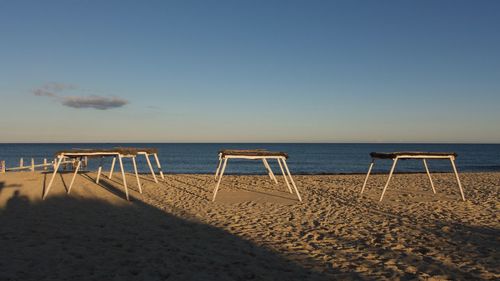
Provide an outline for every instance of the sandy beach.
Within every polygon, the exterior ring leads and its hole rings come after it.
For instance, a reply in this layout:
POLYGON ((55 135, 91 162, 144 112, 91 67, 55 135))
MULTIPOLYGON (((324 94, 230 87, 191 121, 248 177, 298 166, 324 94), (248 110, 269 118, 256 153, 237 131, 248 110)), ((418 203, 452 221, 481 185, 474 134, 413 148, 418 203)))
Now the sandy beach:
POLYGON ((461 177, 467 201, 461 201, 453 174, 433 174, 437 193, 433 195, 426 174, 399 174, 395 176, 381 204, 378 200, 387 175, 373 175, 364 195, 358 195, 365 175, 319 175, 294 177, 305 202, 300 203, 288 191, 281 176, 277 186, 266 176, 225 176, 215 203, 210 201, 214 184, 213 175, 166 175, 165 181, 155 184, 149 175, 141 175, 144 193, 139 195, 134 176, 127 175, 132 198, 131 202, 125 201, 120 177, 104 178, 99 185, 95 184, 96 173, 86 173, 78 176, 70 196, 65 193, 65 186, 69 185, 71 174, 67 173, 57 178, 47 200, 41 201, 42 190, 49 178, 43 173, 20 172, 0 174, 0 280, 332 280, 492 280, 500 278, 500 223, 498 218, 500 173, 462 173, 461 177))

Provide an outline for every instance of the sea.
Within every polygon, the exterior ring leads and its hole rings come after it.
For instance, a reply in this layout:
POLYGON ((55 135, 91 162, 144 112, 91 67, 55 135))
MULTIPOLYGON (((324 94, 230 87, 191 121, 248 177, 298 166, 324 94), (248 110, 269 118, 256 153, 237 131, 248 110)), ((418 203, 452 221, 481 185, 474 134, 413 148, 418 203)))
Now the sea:
MULTIPOLYGON (((58 150, 77 148, 150 147, 158 149, 160 162, 165 173, 176 174, 211 174, 215 172, 218 162, 218 151, 222 149, 264 149, 287 152, 289 156, 288 164, 292 174, 349 174, 366 173, 371 160, 369 152, 418 151, 445 152, 454 152, 458 154, 457 165, 458 171, 471 172, 481 172, 500 171, 500 144, 444 144, 376 143, 372 144, 366 143, 29 143, 2 143, 0 147, 0 160, 5 160, 7 168, 19 165, 20 158, 24 159, 25 166, 30 164, 33 157, 36 165, 42 163, 44 158, 52 159, 58 150)), ((226 174, 265 174, 265 169, 261 162, 249 160, 230 160, 226 169, 226 174)), ((425 172, 422 162, 417 160, 406 160, 399 163, 396 172, 425 172)), ((428 160, 429 167, 432 172, 450 172, 452 168, 448 160, 428 160)), ((392 160, 377 160, 372 172, 379 173, 388 172, 392 160)), ((148 171, 148 167, 144 157, 138 156, 138 170, 143 173, 148 171)), ((100 160, 92 158, 87 169, 92 170, 97 168, 100 160)), ((132 171, 132 165, 128 159, 124 159, 124 164, 127 171, 132 171)), ((111 159, 104 159, 103 165, 105 170, 111 166, 111 159)), ((279 171, 279 165, 274 161, 269 161, 274 171, 279 171)))

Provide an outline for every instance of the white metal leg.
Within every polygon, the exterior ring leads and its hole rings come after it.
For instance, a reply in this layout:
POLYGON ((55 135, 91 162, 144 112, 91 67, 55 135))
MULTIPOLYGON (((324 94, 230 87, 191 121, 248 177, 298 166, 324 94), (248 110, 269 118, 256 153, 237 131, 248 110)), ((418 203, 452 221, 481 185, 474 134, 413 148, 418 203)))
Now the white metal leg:
POLYGON ((100 177, 102 169, 102 166, 99 166, 97 175, 96 180, 96 184, 100 183, 99 182, 100 177))
POLYGON ((129 196, 128 191, 126 180, 123 164, 122 157, 123 156, 119 155, 118 158, 121 171, 122 174, 124 187, 126 195, 126 199, 129 200, 129 196))
POLYGON ((361 190, 361 194, 363 193, 367 183, 369 177, 372 169, 374 165, 374 160, 372 160, 372 162, 370 164, 365 180, 361 190))
POLYGON ((273 172, 272 171, 272 170, 266 159, 263 158, 262 161, 268 172, 269 177, 277 184, 278 184, 278 182, 273 172))
POLYGON ((145 157, 151 173, 156 184, 157 182, 158 184, 158 181, 156 177, 155 173, 151 164, 148 154, 145 154, 145 157))
POLYGON ((77 160, 77 162, 78 162, 74 172, 73 175, 72 179, 69 186, 67 193, 69 194, 71 191, 71 189, 73 185, 74 181, 79 170, 81 165, 81 160, 77 160))
POLYGON ((136 156, 132 157, 132 161, 135 174, 138 186, 139 191, 142 195, 142 189, 140 181, 138 174, 136 162, 136 157, 134 157, 136 156))
POLYGON ((58 161, 55 161, 54 171, 47 187, 44 194, 43 193, 42 199, 45 199, 50 190, 51 187, 53 183, 53 181, 56 175, 62 161, 63 157, 61 156, 59 156, 57 160, 58 161))
POLYGON ((165 179, 164 176, 160 162, 158 157, 156 153, 153 154, 157 165, 157 167, 159 171, 160 175, 163 180, 165 179))
POLYGON ((220 158, 219 157, 219 162, 216 170, 215 177, 214 177, 216 181, 218 178, 219 172, 222 165, 223 160, 220 158))
POLYGON ((216 195, 218 191, 221 180, 223 176, 227 163, 228 158, 225 158, 223 162, 223 165, 218 179, 217 183, 215 187, 212 201, 215 201, 216 195))
POLYGON ((282 160, 287 173, 294 188, 298 197, 299 201, 302 202, 302 200, 298 190, 294 181, 288 167, 285 159, 283 158, 280 159, 282 160))
POLYGON ((113 157, 111 166, 108 178, 111 179, 112 177, 112 175, 113 173, 116 160, 116 157, 113 157))
POLYGON ((434 194, 436 194, 436 192, 434 184, 429 170, 428 167, 426 159, 423 159, 423 163, 427 174, 431 184, 432 189, 434 194))
POLYGON ((287 186, 290 193, 294 193, 293 192, 291 188, 288 180, 283 168, 280 158, 277 158, 278 163, 280 168, 285 181, 287 186))
POLYGON ((457 169, 455 165, 454 158, 451 158, 450 156, 450 161, 454 171, 458 185, 460 190, 461 196, 463 201, 465 201, 464 193, 463 190, 458 173, 457 169))
POLYGON ((388 179, 385 186, 383 190, 379 201, 382 201, 384 195, 389 184, 391 179, 397 163, 398 162, 398 158, 395 158, 393 161, 393 165, 392 165, 388 179))
POLYGON ((100 177, 102 170, 102 164, 103 160, 101 157, 98 169, 98 171, 96 179, 96 184, 100 183, 99 182, 100 177))

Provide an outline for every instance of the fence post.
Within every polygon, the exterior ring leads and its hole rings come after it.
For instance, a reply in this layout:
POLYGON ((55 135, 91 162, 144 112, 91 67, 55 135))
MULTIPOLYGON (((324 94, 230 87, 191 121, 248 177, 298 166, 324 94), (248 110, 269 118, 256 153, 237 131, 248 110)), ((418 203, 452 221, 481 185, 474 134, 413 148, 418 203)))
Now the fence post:
POLYGON ((44 166, 43 167, 44 171, 48 170, 47 169, 47 160, 45 157, 43 161, 44 166))
POLYGON ((33 172, 35 172, 35 163, 34 158, 31 158, 31 166, 30 170, 33 172))
POLYGON ((24 165, 24 163, 23 158, 20 158, 20 165, 18 166, 23 167, 24 165))
POLYGON ((5 164, 5 160, 1 160, 3 161, 0 161, 0 171, 1 173, 5 173, 6 169, 5 164))

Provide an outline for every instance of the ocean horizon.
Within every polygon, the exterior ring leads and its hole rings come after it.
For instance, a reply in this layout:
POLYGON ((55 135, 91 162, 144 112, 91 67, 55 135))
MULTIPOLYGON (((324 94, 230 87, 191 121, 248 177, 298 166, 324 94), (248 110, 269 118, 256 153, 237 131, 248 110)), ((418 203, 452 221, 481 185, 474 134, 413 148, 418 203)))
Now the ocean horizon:
MULTIPOLYGON (((457 152, 457 164, 459 171, 468 172, 485 172, 500 171, 500 144, 474 143, 269 143, 219 143, 215 142, 197 143, 135 143, 123 142, 106 143, 0 143, 0 160, 6 161, 7 168, 19 166, 20 157, 24 159, 25 165, 29 165, 32 157, 37 165, 41 163, 45 157, 49 162, 58 150, 77 148, 148 147, 158 148, 158 155, 165 173, 176 174, 209 174, 214 173, 218 162, 218 151, 222 149, 252 149, 261 148, 276 151, 283 151, 289 154, 288 163, 293 174, 352 174, 365 173, 371 160, 369 153, 375 151, 379 152, 408 151, 457 152)), ((264 166, 254 161, 242 160, 232 160, 226 169, 226 174, 265 174, 264 166)), ((422 162, 415 160, 411 161, 403 161, 398 165, 397 172, 424 172, 422 162)), ((429 166, 432 172, 451 172, 451 167, 449 161, 445 160, 429 160, 429 166)), ((391 161, 383 160, 377 160, 373 173, 385 173, 390 167, 391 161)), ((141 173, 147 173, 148 169, 144 157, 138 156, 138 168, 141 173)), ((96 159, 90 159, 88 170, 95 170, 100 162, 96 159)), ((125 159, 124 164, 128 171, 133 170, 130 162, 125 159)), ((104 159, 104 169, 108 169, 111 163, 110 159, 104 159)), ((280 168, 272 160, 270 164, 276 172, 280 168)))

